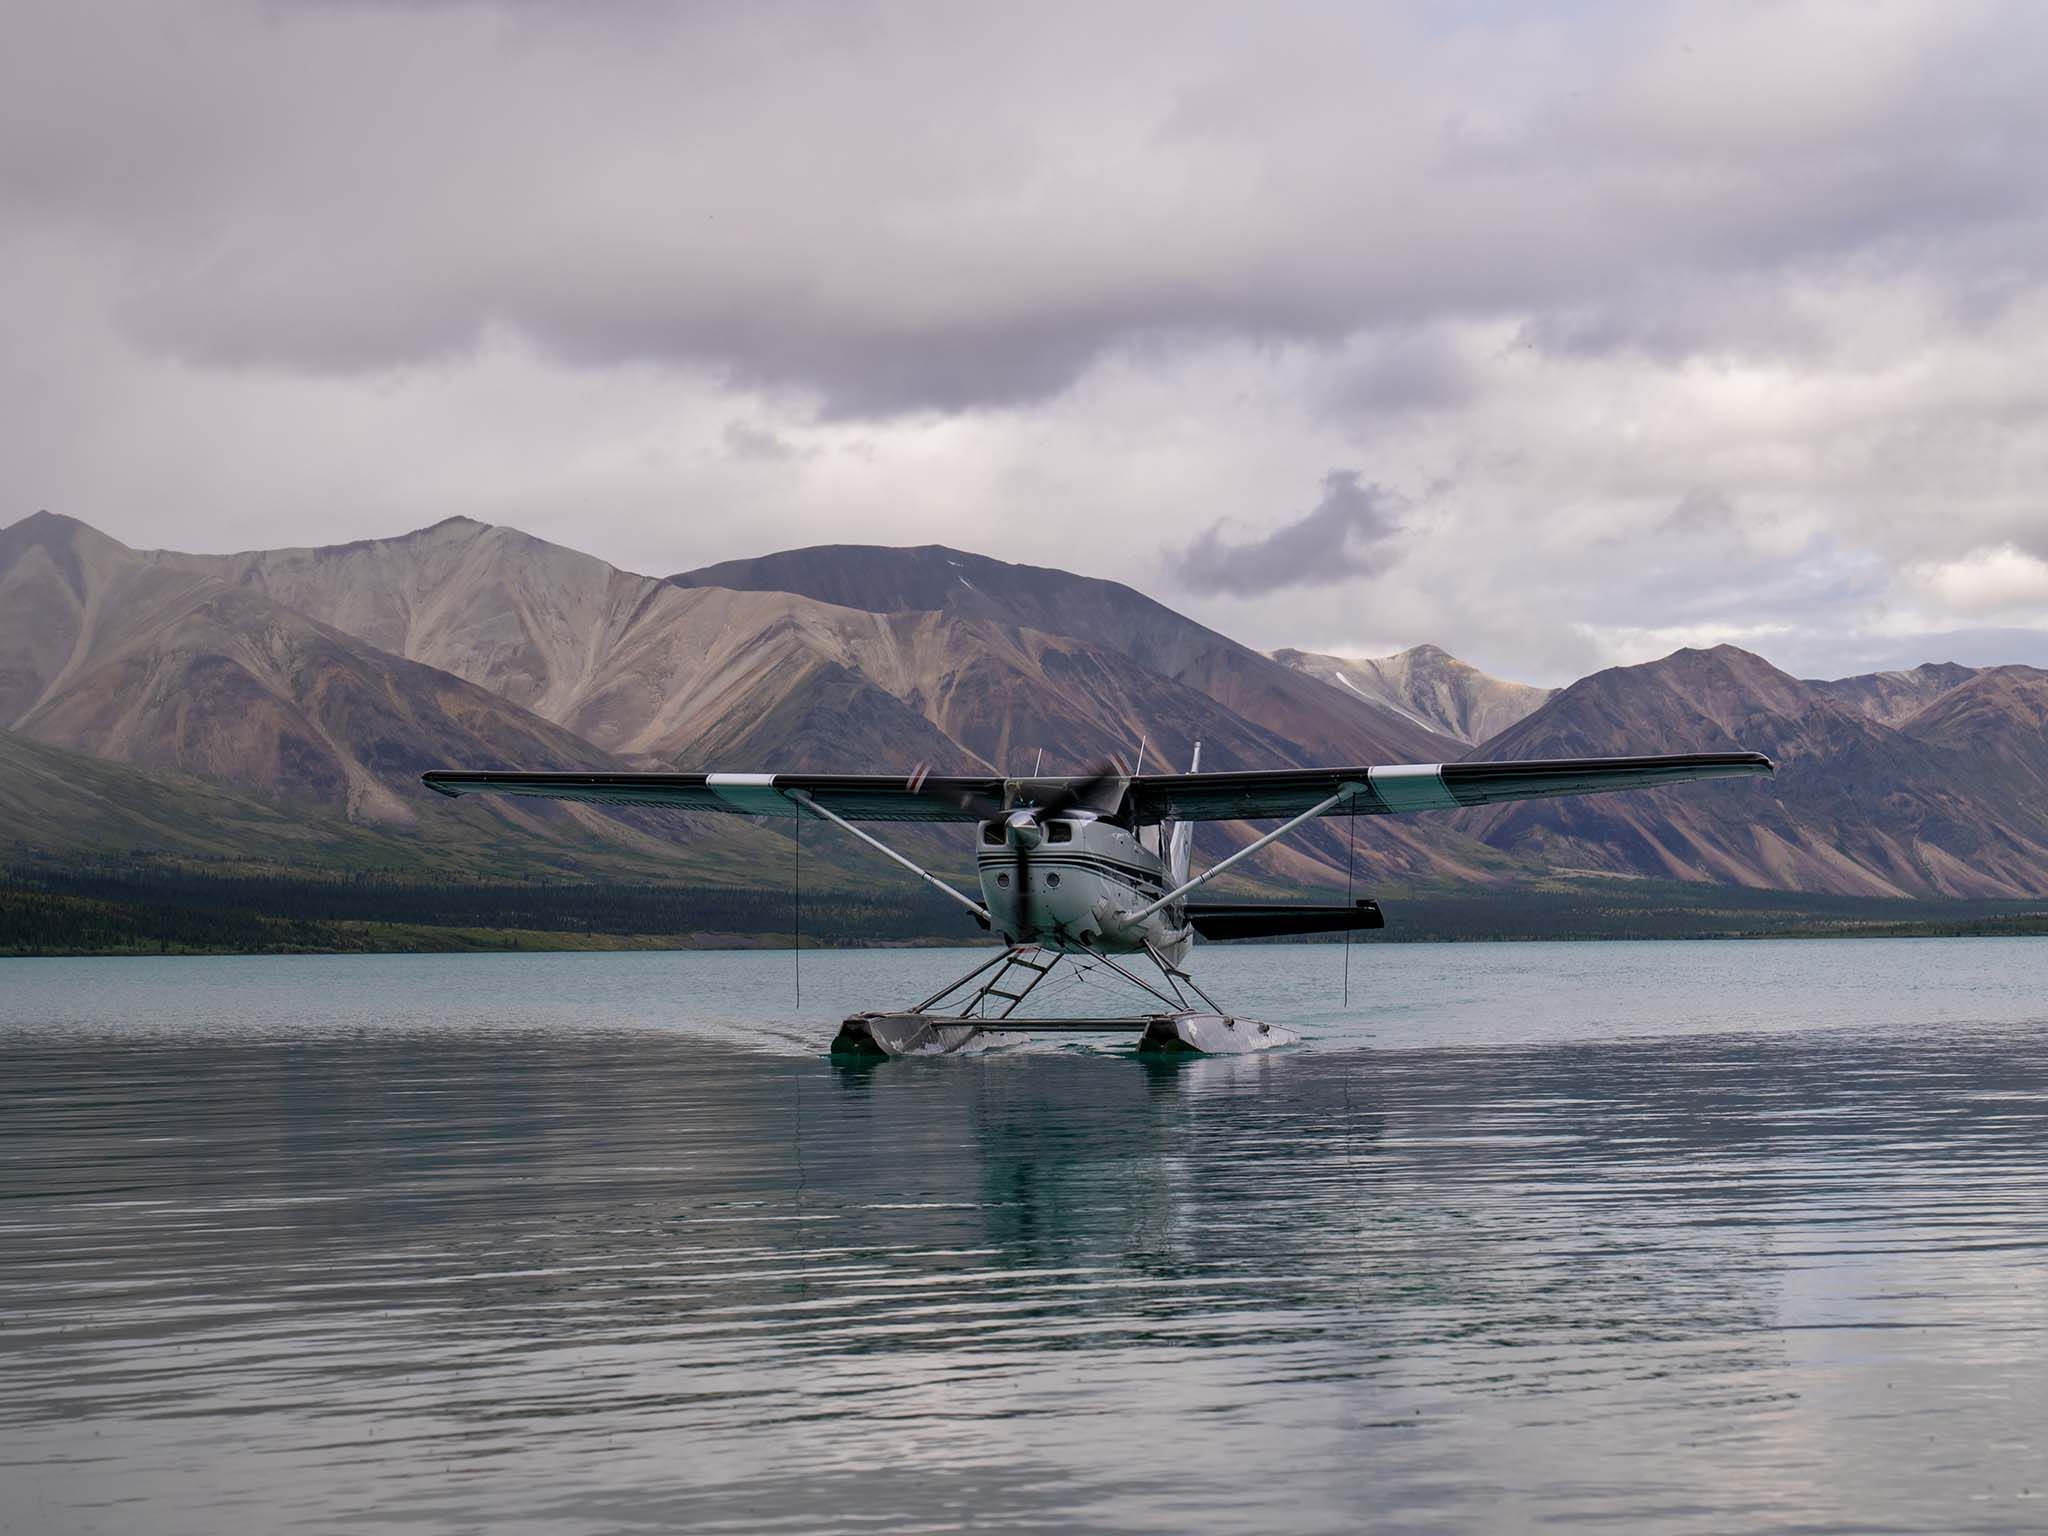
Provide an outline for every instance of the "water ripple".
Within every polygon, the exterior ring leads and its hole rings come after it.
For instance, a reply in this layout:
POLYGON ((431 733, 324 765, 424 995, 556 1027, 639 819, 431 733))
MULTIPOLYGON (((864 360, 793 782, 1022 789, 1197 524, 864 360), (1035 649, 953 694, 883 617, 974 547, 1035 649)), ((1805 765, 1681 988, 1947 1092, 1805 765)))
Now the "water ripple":
MULTIPOLYGON (((1117 1052, 1059 1049, 852 1071, 713 1027, 648 1026, 644 998, 562 1028, 423 1014, 368 965, 355 998, 326 993, 318 1027, 187 1024, 126 1039, 113 1022, 0 1018, 9 1067, 0 1087, 0 1530, 616 1530, 1507 1529, 1604 1521, 1639 1530, 2004 1530, 2037 1524, 2048 1406, 2048 1037, 2031 1017, 1983 1017, 1934 1032, 1901 1015, 1844 1027, 1651 1032, 1367 1049, 1334 1029, 1309 1050, 1157 1066, 1117 1052)), ((1644 970, 1635 1021, 1685 999, 1644 970)))

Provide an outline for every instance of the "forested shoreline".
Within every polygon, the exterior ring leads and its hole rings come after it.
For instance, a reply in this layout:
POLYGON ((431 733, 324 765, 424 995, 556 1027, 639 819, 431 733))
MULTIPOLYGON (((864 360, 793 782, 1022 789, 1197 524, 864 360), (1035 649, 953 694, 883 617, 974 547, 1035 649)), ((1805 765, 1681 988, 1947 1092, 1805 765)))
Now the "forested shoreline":
MULTIPOLYGON (((322 877, 275 871, 213 870, 145 861, 107 860, 81 866, 34 866, 0 870, 0 954, 257 953, 792 945, 800 928, 794 890, 566 881, 455 882, 354 873, 322 877)), ((892 891, 864 897, 837 892, 804 893, 800 921, 803 943, 814 945, 963 942, 981 936, 967 917, 940 896, 892 891)))
MULTIPOLYGON (((465 882, 368 873, 310 874, 278 869, 216 868, 138 858, 0 867, 0 955, 249 954, 791 946, 841 946, 973 943, 987 937, 938 893, 889 885, 866 893, 806 892, 799 912, 795 890, 573 880, 465 882)), ((1891 901, 1627 881, 1578 881, 1537 888, 1430 889, 1386 894, 1389 927, 1358 942, 1776 937, 2020 935, 2048 933, 2048 903, 1891 901)))

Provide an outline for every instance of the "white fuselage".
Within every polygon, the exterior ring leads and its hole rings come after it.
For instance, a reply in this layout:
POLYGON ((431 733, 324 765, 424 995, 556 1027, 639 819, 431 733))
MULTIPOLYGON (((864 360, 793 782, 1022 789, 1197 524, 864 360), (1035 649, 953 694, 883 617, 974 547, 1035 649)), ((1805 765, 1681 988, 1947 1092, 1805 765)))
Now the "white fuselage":
POLYGON ((1148 945, 1176 965, 1189 947, 1191 932, 1177 903, 1133 925, 1119 916, 1148 906, 1168 890, 1166 861, 1139 833, 1085 813, 1047 821, 1035 846, 1020 848, 1018 832, 999 821, 980 825, 976 856, 982 895, 996 930, 1014 943, 1034 943, 1057 949, 1093 949, 1111 953, 1137 953, 1148 945))

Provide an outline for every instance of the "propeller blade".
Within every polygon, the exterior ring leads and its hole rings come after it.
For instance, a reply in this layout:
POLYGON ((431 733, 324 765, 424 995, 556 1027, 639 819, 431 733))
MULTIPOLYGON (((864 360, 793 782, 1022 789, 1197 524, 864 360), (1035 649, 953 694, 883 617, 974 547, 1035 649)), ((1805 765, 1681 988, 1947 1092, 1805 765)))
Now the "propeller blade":
POLYGON ((1116 759, 1105 759, 1092 773, 1084 777, 1070 780, 1041 805, 1032 808, 1035 818, 1041 820, 1059 815, 1092 799, 1105 786, 1129 778, 1128 771, 1116 759))
MULTIPOLYGON (((1123 783, 1129 776, 1123 765, 1112 758, 1101 763, 1091 774, 1067 781, 1041 804, 1016 808, 1010 813, 1013 817, 1022 812, 1028 814, 1035 834, 1045 822, 1093 799, 1106 785, 1123 783)), ((1034 908, 1035 899, 1030 880, 1030 852, 1038 836, 1007 836, 1013 851, 1013 876, 1017 885, 1016 911, 1021 941, 1035 933, 1034 908)))
POLYGON ((1042 804, 1010 807, 993 797, 972 792, 925 788, 928 768, 921 763, 906 780, 906 788, 940 803, 956 806, 982 821, 1001 821, 1016 810, 1027 810, 1036 821, 1056 816, 1092 798, 1106 785, 1129 778, 1128 772, 1120 762, 1108 758, 1090 774, 1066 783, 1042 804))
POLYGON ((1018 942, 1029 942, 1034 930, 1032 914, 1032 898, 1029 880, 1029 849, 1023 841, 1012 843, 1014 851, 1013 876, 1016 882, 1015 912, 1018 930, 1016 937, 1018 942))
POLYGON ((1034 897, 1030 881, 1030 851, 1039 839, 1044 822, 1095 799, 1106 786, 1128 781, 1130 771, 1113 757, 1102 762, 1092 773, 1064 782, 1042 804, 1007 807, 994 798, 971 791, 926 788, 927 766, 921 764, 906 780, 908 790, 959 808, 981 821, 1005 824, 1005 841, 1011 850, 1010 875, 1014 883, 1015 941, 1028 942, 1034 931, 1034 897))
POLYGON ((906 789, 943 804, 955 805, 981 821, 1000 820, 1005 810, 997 799, 970 791, 955 792, 925 788, 929 765, 921 762, 906 779, 906 789))

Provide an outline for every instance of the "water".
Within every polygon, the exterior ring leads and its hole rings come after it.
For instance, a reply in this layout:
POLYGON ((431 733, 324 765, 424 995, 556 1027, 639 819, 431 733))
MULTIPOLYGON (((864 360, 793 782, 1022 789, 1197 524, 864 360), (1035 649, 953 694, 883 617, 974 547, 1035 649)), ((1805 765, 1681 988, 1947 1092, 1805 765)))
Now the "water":
POLYGON ((1205 951, 1201 977, 1236 1007, 1302 1027, 1307 1044, 1265 1056, 1153 1065, 1106 1046, 1052 1045, 970 1059, 834 1069, 817 1050, 850 1006, 906 1001, 966 963, 957 951, 809 954, 797 1009, 788 953, 0 962, 0 1531, 1220 1530, 2007 1530, 2048 1525, 2048 948, 2013 940, 1375 947, 1354 951, 1352 1008, 1337 1007, 1338 950, 1297 947, 1205 951))

